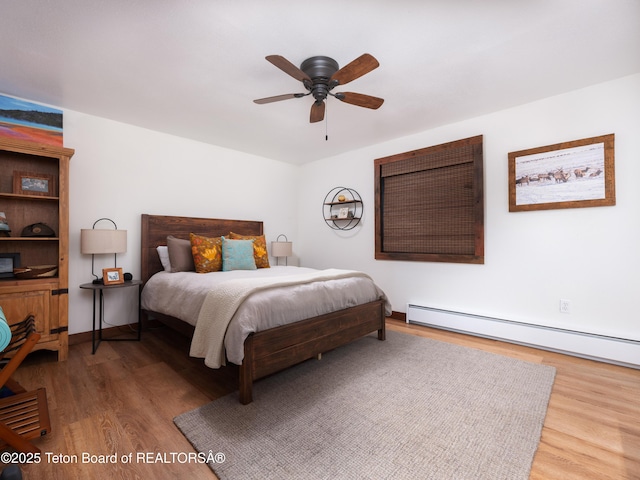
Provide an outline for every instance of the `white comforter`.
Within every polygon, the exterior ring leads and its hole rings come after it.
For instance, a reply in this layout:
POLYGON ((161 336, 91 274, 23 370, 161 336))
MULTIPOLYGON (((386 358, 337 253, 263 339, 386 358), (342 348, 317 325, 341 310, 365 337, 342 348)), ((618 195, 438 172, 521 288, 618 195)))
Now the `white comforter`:
MULTIPOLYGON (((391 313, 391 307, 383 291, 367 275, 345 276, 343 270, 337 270, 338 278, 320 282, 308 282, 259 290, 251 294, 240 304, 227 328, 224 343, 227 360, 237 364, 242 364, 244 339, 251 333, 339 310, 379 299, 385 300, 387 316, 391 313)), ((201 309, 209 292, 224 282, 241 278, 260 278, 273 277, 275 283, 287 283, 286 277, 291 275, 302 276, 319 271, 301 267, 282 267, 277 266, 265 269, 198 274, 193 272, 157 273, 146 284, 142 293, 142 308, 178 318, 195 326, 200 315, 201 309)), ((216 368, 219 362, 208 360, 207 365, 216 368)), ((191 352, 193 356, 206 357, 199 352, 191 352)))

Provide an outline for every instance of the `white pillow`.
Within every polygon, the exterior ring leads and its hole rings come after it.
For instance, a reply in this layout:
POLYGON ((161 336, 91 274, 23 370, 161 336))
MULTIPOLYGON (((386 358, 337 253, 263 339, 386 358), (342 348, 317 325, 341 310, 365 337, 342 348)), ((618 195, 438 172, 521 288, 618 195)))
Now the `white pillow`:
POLYGON ((172 269, 169 257, 168 248, 167 246, 158 246, 157 249, 158 254, 163 267, 164 271, 170 272, 173 270, 172 269))

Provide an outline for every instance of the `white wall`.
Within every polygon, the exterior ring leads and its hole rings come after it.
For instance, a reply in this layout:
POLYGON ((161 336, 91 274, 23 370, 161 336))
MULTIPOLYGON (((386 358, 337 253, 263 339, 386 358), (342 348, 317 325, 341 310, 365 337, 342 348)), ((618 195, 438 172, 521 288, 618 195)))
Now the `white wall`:
MULTIPOLYGON (((76 287, 91 280, 91 258, 79 253, 80 228, 90 228, 96 219, 107 216, 128 232, 128 252, 118 256, 118 265, 138 278, 140 271, 140 217, 141 213, 264 220, 267 242, 284 232, 294 243, 294 256, 288 263, 321 268, 354 268, 370 273, 388 294, 396 311, 404 312, 409 302, 508 319, 636 339, 640 338, 635 312, 640 254, 636 251, 640 229, 640 74, 632 76, 326 159, 299 167, 67 110, 64 114, 65 145, 77 151, 71 162, 69 328, 71 334, 91 330, 92 307, 91 294, 76 287), (484 134, 485 188, 485 265, 472 265, 374 260, 373 159, 472 136, 484 134), (508 213, 507 152, 615 132, 616 206, 508 213), (349 232, 331 231, 322 218, 321 201, 334 186, 354 187, 362 196, 365 208, 362 224, 349 232), (559 298, 572 300, 572 314, 559 314, 559 298)), ((106 301, 106 319, 113 324, 130 323, 136 314, 133 296, 125 291, 112 291, 106 301)), ((113 265, 113 257, 96 257, 96 271, 113 265)))
POLYGON ((358 269, 370 273, 389 296, 395 311, 405 312, 408 302, 513 320, 639 340, 640 336, 637 308, 640 265, 638 242, 640 232, 640 74, 628 77, 378 145, 308 164, 300 168, 299 241, 296 245, 301 265, 322 268, 334 267, 358 269), (374 260, 373 160, 377 158, 473 136, 484 134, 485 214, 485 265, 390 261, 374 260), (508 213, 508 152, 585 138, 615 133, 616 206, 508 213), (321 204, 327 192, 337 185, 356 189, 363 198, 365 209, 362 225, 348 233, 331 230, 322 219, 321 204), (559 313, 560 298, 571 300, 571 314, 559 313))
MULTIPOLYGON (((92 330, 92 292, 78 289, 78 285, 91 281, 91 256, 80 255, 80 229, 90 228, 97 219, 107 217, 113 219, 119 228, 128 230, 128 250, 117 257, 118 266, 140 278, 140 215, 144 213, 201 217, 263 220, 268 243, 283 233, 294 242, 294 255, 298 244, 296 199, 298 167, 264 158, 253 156, 71 111, 64 110, 64 145, 76 151, 71 161, 70 174, 69 330, 70 334, 92 330)), ((130 323, 136 319, 135 289, 110 290, 105 297, 105 317, 112 324, 130 323)), ((113 267, 113 256, 96 256, 95 272, 105 267, 113 267)), ((96 228, 113 228, 109 222, 100 222, 96 228)))

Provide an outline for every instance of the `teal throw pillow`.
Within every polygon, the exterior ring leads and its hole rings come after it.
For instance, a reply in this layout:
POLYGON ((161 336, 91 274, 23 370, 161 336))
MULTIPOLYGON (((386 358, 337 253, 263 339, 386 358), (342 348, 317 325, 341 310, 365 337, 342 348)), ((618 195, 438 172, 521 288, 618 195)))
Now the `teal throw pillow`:
POLYGON ((253 240, 231 240, 222 236, 222 271, 243 270, 255 270, 256 268, 254 253, 253 240))

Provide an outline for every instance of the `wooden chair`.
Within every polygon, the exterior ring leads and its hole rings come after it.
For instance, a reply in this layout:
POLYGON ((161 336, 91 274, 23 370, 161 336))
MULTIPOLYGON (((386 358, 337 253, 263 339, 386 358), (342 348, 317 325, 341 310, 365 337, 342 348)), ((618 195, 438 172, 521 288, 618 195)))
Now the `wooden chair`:
POLYGON ((18 451, 25 452, 40 453, 39 449, 28 440, 42 436, 50 432, 51 428, 45 387, 32 391, 27 391, 15 381, 11 377, 18 367, 40 339, 40 334, 35 331, 35 324, 34 317, 30 314, 21 322, 10 326, 12 336, 10 342, 0 356, 0 363, 3 367, 0 371, 0 389, 6 387, 12 394, 0 399, 0 450, 8 445, 18 451))

